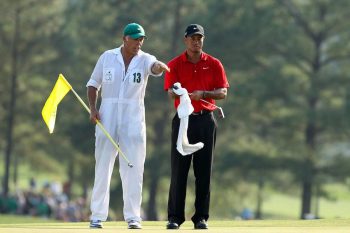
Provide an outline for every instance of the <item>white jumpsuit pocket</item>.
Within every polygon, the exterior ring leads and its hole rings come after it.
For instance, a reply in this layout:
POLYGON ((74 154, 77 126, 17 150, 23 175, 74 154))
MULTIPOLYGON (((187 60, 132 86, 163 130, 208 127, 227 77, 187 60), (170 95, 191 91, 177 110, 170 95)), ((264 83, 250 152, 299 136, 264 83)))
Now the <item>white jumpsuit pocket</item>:
POLYGON ((115 78, 115 68, 104 68, 103 71, 103 82, 108 84, 109 83, 113 83, 115 78))

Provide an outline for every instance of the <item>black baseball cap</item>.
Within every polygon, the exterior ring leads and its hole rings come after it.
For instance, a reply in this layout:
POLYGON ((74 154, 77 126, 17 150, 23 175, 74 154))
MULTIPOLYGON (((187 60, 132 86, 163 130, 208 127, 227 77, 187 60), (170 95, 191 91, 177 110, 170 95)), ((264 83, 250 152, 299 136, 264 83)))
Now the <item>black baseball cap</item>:
POLYGON ((191 36, 196 34, 204 36, 204 30, 202 26, 198 24, 189 24, 191 25, 187 26, 185 33, 185 37, 191 36))

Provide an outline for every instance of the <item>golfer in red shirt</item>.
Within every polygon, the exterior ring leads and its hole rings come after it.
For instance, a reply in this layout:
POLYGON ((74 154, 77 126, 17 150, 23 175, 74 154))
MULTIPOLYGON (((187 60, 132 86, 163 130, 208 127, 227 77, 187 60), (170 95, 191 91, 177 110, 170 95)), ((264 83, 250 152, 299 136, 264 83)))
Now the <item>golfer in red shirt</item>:
POLYGON ((204 147, 192 154, 184 156, 179 153, 176 148, 176 144, 179 130, 180 120, 177 114, 173 118, 172 123, 171 156, 171 179, 168 203, 168 218, 167 229, 178 229, 181 224, 185 221, 185 205, 187 178, 192 159, 195 178, 195 190, 196 194, 195 203, 195 212, 191 219, 192 219, 195 229, 208 229, 207 221, 209 217, 210 191, 210 182, 216 137, 216 121, 213 111, 216 107, 215 100, 224 99, 227 94, 227 89, 229 86, 223 66, 219 60, 203 52, 204 32, 203 27, 197 24, 191 24, 186 29, 184 37, 184 43, 187 49, 182 54, 176 57, 168 63, 171 72, 166 72, 164 87, 170 96, 174 101, 175 109, 179 104, 180 98, 173 92, 172 87, 174 83, 179 82, 183 88, 186 88, 190 96, 194 111, 189 117, 187 134, 189 143, 192 144, 199 142, 204 142, 204 147))

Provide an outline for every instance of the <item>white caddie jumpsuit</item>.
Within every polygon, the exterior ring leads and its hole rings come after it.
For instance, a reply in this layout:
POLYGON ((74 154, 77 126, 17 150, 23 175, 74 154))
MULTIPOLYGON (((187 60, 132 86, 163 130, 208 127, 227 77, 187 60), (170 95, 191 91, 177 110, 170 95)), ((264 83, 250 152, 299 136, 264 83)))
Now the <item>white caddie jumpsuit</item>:
MULTIPOLYGON (((119 146, 121 150, 134 166, 132 168, 128 167, 127 162, 119 155, 119 170, 122 182, 124 206, 123 211, 125 221, 135 220, 140 222, 143 175, 146 152, 146 139, 145 116, 144 102, 145 90, 149 75, 158 76, 152 73, 151 68, 157 58, 140 50, 130 63, 126 73, 120 47, 104 52, 100 57, 86 86, 93 86, 99 90, 101 87, 101 95, 102 99, 99 111, 102 124, 119 146)), ((97 125, 96 127, 95 158, 96 162, 95 169, 95 177, 91 200, 91 220, 100 220, 105 221, 108 215, 110 192, 110 185, 111 177, 116 157, 118 153, 114 146, 103 133, 97 125)))

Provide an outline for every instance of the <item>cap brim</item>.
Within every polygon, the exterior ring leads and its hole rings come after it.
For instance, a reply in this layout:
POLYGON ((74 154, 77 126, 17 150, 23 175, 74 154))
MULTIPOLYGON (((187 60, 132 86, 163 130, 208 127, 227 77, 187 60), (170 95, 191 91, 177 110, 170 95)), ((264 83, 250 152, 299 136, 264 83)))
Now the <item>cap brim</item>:
POLYGON ((141 33, 139 33, 135 34, 129 35, 131 38, 136 39, 140 38, 141 37, 145 37, 146 39, 146 35, 145 35, 141 33))
POLYGON ((185 37, 190 37, 194 35, 200 35, 204 37, 204 34, 200 32, 194 32, 194 33, 186 35, 185 37))

